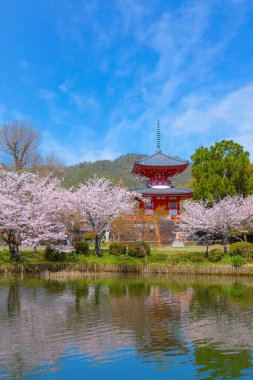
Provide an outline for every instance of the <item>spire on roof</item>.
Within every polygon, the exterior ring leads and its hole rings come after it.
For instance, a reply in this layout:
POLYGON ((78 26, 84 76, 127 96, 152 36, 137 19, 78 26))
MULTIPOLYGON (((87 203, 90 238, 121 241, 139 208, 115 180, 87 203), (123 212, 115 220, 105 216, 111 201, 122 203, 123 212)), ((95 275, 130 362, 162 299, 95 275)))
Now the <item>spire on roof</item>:
POLYGON ((155 151, 160 152, 161 152, 161 145, 160 130, 160 124, 158 119, 157 124, 157 150, 155 151))

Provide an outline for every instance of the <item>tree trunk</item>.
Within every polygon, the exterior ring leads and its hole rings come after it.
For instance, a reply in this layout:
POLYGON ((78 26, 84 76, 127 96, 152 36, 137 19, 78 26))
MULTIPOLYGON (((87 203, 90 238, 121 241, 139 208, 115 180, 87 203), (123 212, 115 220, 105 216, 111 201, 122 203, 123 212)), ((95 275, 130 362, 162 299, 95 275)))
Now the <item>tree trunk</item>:
POLYGON ((137 240, 137 244, 139 244, 140 249, 141 249, 145 256, 144 255, 144 259, 146 262, 148 257, 147 252, 142 243, 144 242, 141 240, 137 240))
POLYGON ((19 261, 20 260, 19 249, 19 245, 16 233, 16 231, 12 231, 9 233, 8 244, 10 255, 11 260, 19 261))
POLYGON ((9 246, 10 256, 11 260, 19 261, 20 259, 19 250, 17 245, 9 244, 9 246))
POLYGON ((225 233, 223 238, 224 250, 225 255, 226 254, 228 249, 228 235, 229 234, 225 233))
POLYGON ((99 257, 103 257, 102 256, 100 249, 101 238, 99 234, 96 234, 95 239, 95 256, 99 257))
POLYGON ((205 258, 208 258, 209 248, 209 242, 207 242, 205 254, 205 258))

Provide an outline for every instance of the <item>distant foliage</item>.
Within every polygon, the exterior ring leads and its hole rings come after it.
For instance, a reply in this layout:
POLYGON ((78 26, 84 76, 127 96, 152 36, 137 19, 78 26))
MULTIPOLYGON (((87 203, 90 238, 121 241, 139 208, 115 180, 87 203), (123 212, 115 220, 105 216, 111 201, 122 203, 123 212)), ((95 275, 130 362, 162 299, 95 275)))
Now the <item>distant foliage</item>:
POLYGON ((87 242, 85 241, 77 241, 74 243, 74 247, 77 254, 82 254, 87 255, 89 252, 89 246, 87 242))
POLYGON ((145 184, 145 179, 141 180, 137 177, 131 174, 131 169, 135 161, 147 156, 139 154, 128 154, 123 156, 122 156, 117 159, 112 161, 108 160, 101 160, 94 162, 84 162, 74 166, 65 168, 64 171, 64 186, 69 187, 79 185, 80 183, 84 183, 95 175, 99 177, 104 177, 108 179, 114 183, 114 184, 123 186, 129 188, 141 187, 145 184))
POLYGON ((224 254, 224 251, 221 249, 215 248, 217 249, 213 249, 209 252, 208 256, 208 260, 211 262, 217 262, 221 260, 224 254))
POLYGON ((231 244, 229 248, 229 255, 232 256, 241 256, 245 258, 246 259, 253 259, 253 245, 252 243, 242 242, 236 242, 238 243, 231 244))
POLYGON ((126 248, 127 248, 125 243, 118 242, 114 242, 109 245, 109 254, 116 255, 118 256, 126 254, 126 248))
POLYGON ((144 257, 148 255, 150 255, 150 246, 148 243, 144 242, 133 242, 128 244, 128 252, 129 256, 136 257, 144 257))
MULTIPOLYGON (((79 185, 79 183, 84 183, 90 178, 96 175, 99 177, 104 177, 112 181, 114 184, 123 186, 131 189, 145 186, 146 180, 145 178, 138 177, 131 174, 131 170, 136 160, 137 161, 147 156, 145 155, 132 153, 124 155, 112 161, 108 160, 101 160, 94 162, 84 162, 74 166, 63 168, 64 182, 64 186, 69 187, 79 185)), ((175 185, 188 186, 191 179, 191 164, 184 172, 174 177, 173 182, 175 185)))
POLYGON ((60 251, 54 247, 47 245, 45 249, 45 251, 44 256, 47 261, 60 262, 66 261, 66 252, 64 251, 60 251))
POLYGON ((90 231, 86 231, 84 234, 84 239, 87 241, 91 241, 95 239, 95 235, 96 235, 94 232, 90 231))

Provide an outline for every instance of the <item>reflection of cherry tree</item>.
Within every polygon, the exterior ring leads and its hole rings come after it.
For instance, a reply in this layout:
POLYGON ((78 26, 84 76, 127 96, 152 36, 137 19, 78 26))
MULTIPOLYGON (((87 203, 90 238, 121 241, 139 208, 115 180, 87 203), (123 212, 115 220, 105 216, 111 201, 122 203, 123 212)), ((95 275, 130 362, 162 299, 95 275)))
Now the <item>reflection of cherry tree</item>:
POLYGON ((197 373, 201 378, 208 373, 208 379, 233 379, 238 378, 244 373, 252 371, 251 351, 252 329, 252 322, 251 313, 253 309, 252 296, 252 287, 239 284, 235 284, 229 279, 225 282, 227 286, 222 286, 218 281, 213 283, 193 284, 193 298, 191 304, 191 319, 186 315, 184 316, 185 336, 192 346, 197 367, 197 373))
MULTIPOLYGON (((20 282, 8 284, 4 281, 1 285, 0 300, 0 320, 1 332, 0 351, 1 371, 5 371, 7 376, 11 377, 19 376, 28 377, 41 371, 41 359, 45 365, 44 370, 51 369, 53 364, 57 364, 62 360, 86 360, 97 365, 103 364, 106 359, 112 360, 112 355, 117 355, 132 348, 131 355, 136 355, 138 361, 151 360, 161 368, 169 365, 173 371, 173 361, 186 353, 191 353, 182 369, 189 368, 189 361, 195 360, 196 370, 201 377, 208 376, 212 379, 223 378, 238 378, 243 370, 251 369, 250 355, 253 337, 253 327, 252 320, 253 300, 251 286, 231 285, 231 279, 221 280, 205 279, 204 283, 191 281, 185 277, 183 283, 181 276, 162 283, 157 282, 125 278, 121 276, 117 279, 113 275, 104 281, 100 276, 76 281, 63 282, 24 278, 20 282), (78 355, 69 357, 70 350, 78 355), (224 280, 227 286, 221 286, 224 280)), ((174 365, 177 366, 179 360, 175 360, 174 365)), ((180 357, 185 363, 185 356, 180 357)), ((55 374, 60 376, 62 372, 55 374)))
POLYGON ((62 204, 59 182, 58 180, 49 178, 40 178, 36 175, 31 173, 17 173, 0 170, 0 220, 1 238, 8 246, 12 259, 19 260, 19 248, 20 244, 30 244, 35 245, 42 241, 56 241, 65 237, 65 228, 59 217, 62 204))

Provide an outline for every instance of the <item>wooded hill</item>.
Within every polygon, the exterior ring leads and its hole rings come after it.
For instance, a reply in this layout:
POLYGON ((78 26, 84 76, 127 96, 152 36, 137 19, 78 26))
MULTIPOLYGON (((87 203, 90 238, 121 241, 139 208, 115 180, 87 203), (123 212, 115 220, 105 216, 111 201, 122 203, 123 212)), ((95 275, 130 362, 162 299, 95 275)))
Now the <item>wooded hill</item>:
MULTIPOLYGON (((131 189, 145 186, 146 179, 131 174, 131 170, 136 160, 146 157, 146 155, 136 154, 133 153, 124 155, 112 161, 110 160, 101 160, 94 162, 83 162, 77 165, 63 168, 64 180, 64 186, 69 187, 74 186, 80 183, 84 183, 87 179, 96 175, 100 177, 103 176, 111 180, 115 183, 131 189)), ((190 187, 191 177, 191 169, 189 166, 185 171, 185 172, 174 177, 173 178, 173 184, 177 186, 190 187)))

